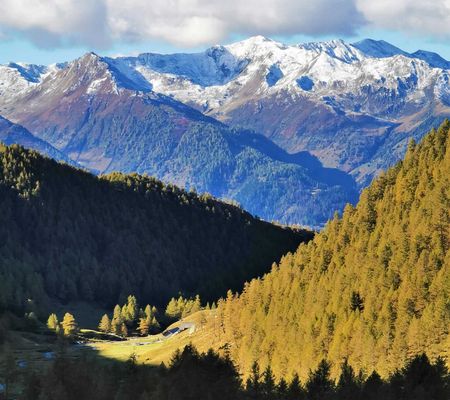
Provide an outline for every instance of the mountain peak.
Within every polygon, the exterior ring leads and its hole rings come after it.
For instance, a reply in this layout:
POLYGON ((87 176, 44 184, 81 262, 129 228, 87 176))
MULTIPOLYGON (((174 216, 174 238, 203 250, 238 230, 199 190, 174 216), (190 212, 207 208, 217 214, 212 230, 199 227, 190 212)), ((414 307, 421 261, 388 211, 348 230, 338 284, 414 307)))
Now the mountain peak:
POLYGON ((275 41, 269 38, 262 35, 255 35, 241 41, 239 42, 241 43, 245 42, 250 43, 255 43, 257 44, 267 42, 275 42, 275 41))
POLYGON ((80 58, 85 59, 101 59, 101 57, 96 53, 92 51, 86 53, 80 58))
POLYGON ((253 36, 243 40, 233 43, 224 47, 235 50, 239 49, 243 49, 251 51, 256 48, 261 49, 265 49, 278 48, 283 49, 287 47, 286 45, 280 42, 275 41, 271 39, 261 35, 256 35, 258 36, 253 36))
POLYGON ((431 66, 436 68, 449 69, 450 69, 450 62, 446 60, 438 54, 433 52, 423 50, 419 50, 415 52, 410 55, 414 57, 425 61, 431 66))
POLYGON ((95 65, 99 63, 100 62, 104 61, 103 58, 94 52, 88 52, 71 62, 71 64, 76 64, 89 66, 90 65, 95 65))
POLYGON ((350 44, 354 47, 360 51, 367 56, 377 58, 384 58, 391 57, 397 55, 408 55, 408 53, 393 45, 383 40, 376 40, 367 38, 357 42, 350 44))

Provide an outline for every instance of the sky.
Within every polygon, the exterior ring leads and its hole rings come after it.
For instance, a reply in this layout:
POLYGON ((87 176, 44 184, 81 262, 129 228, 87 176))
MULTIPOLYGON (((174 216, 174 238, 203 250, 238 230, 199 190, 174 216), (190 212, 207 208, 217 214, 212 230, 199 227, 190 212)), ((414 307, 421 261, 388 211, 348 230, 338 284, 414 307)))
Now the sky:
POLYGON ((134 55, 145 52, 158 52, 162 53, 199 51, 215 44, 226 44, 255 35, 263 35, 287 44, 340 38, 352 42, 366 38, 383 39, 409 52, 422 49, 436 52, 450 60, 450 0, 349 0, 12 0, 0 0, 0 63, 4 64, 11 61, 47 64, 75 59, 87 51, 94 51, 102 55, 134 55))

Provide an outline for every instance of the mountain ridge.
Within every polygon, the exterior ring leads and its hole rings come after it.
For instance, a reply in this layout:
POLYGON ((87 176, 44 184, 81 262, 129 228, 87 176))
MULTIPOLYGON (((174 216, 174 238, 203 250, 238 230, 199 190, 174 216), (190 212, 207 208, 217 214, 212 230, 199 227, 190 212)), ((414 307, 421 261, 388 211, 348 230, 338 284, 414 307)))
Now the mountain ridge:
MULTIPOLYGON (((91 52, 69 63, 43 67, 19 65, 15 68, 0 67, 4 95, 0 97, 0 114, 21 125, 83 166, 97 172, 119 171, 149 173, 167 181, 234 199, 252 212, 266 219, 320 226, 331 216, 325 210, 342 210, 346 202, 356 202, 355 187, 338 185, 338 194, 329 201, 330 191, 324 193, 318 185, 319 177, 312 169, 300 171, 297 154, 309 154, 323 165, 319 175, 325 172, 340 176, 335 170, 339 170, 352 177, 361 190, 372 178, 401 158, 411 137, 419 140, 431 126, 435 126, 450 114, 449 70, 435 68, 423 59, 445 61, 429 53, 420 52, 414 57, 385 42, 368 40, 353 45, 340 40, 292 45, 285 45, 261 36, 228 45, 217 45, 201 53, 162 55, 149 53, 134 57, 103 57, 91 52), (236 131, 265 135, 287 154, 279 158, 280 152, 271 146, 254 147, 259 141, 248 140, 236 131), (300 204, 314 204, 316 194, 327 197, 319 199, 321 214, 308 218, 311 208, 300 210, 300 204), (262 168, 251 168, 257 165, 270 164, 269 170, 280 172, 267 174, 262 168), (275 205, 271 205, 256 193, 262 187, 265 194, 275 205), (373 47, 384 56, 379 58, 368 55, 373 47), (296 194, 287 200, 286 191, 295 186, 296 194), (257 175, 242 177, 242 171, 258 171, 257 175)), ((326 189, 331 190, 333 182, 329 178, 326 189)))
POLYGON ((294 248, 303 240, 308 240, 314 235, 310 231, 274 225, 256 218, 236 205, 220 201, 207 194, 198 195, 146 176, 115 173, 98 177, 65 164, 58 163, 35 152, 16 145, 6 146, 0 144, 0 200, 2 211, 0 218, 0 237, 3 244, 0 250, 0 311, 11 310, 22 316, 25 311, 43 312, 48 310, 49 301, 64 303, 83 300, 92 304, 112 306, 132 293, 153 304, 163 305, 172 297, 182 293, 189 296, 199 294, 206 300, 213 301, 231 287, 240 287, 245 280, 268 270, 274 259, 294 248))
POLYGON ((268 220, 302 224, 314 227, 320 226, 331 216, 335 208, 341 209, 347 201, 356 201, 358 191, 351 176, 333 182, 325 177, 327 171, 342 178, 346 173, 324 169, 317 160, 313 163, 304 163, 305 157, 289 156, 275 145, 268 145, 267 139, 254 140, 255 134, 248 131, 248 138, 238 129, 231 129, 221 122, 171 97, 156 93, 148 86, 144 92, 135 90, 142 78, 138 71, 134 74, 124 71, 111 61, 92 53, 87 54, 44 78, 43 82, 9 104, 9 113, 16 121, 84 167, 101 174, 114 171, 146 173, 183 187, 194 187, 200 192, 209 192, 216 196, 236 200, 252 213, 268 220))

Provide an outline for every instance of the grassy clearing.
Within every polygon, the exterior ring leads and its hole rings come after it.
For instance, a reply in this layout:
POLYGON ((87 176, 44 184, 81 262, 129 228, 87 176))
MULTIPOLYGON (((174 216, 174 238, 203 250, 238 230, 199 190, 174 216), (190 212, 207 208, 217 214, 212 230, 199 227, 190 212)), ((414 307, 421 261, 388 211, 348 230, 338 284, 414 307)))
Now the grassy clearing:
POLYGON ((171 337, 166 338, 161 334, 145 337, 131 338, 123 342, 98 341, 89 343, 89 346, 97 352, 99 356, 114 360, 125 361, 133 354, 135 353, 138 363, 153 365, 160 365, 162 362, 167 363, 177 349, 181 349, 188 344, 191 343, 196 346, 199 351, 206 351, 210 348, 215 346, 218 342, 214 336, 214 331, 204 327, 207 320, 211 321, 215 316, 215 311, 203 310, 171 325, 168 329, 176 328, 185 323, 193 323, 195 326, 195 330, 186 330, 171 337))
POLYGON ((79 345, 66 345, 63 350, 61 343, 54 335, 39 333, 34 333, 18 331, 11 331, 7 345, 0 352, 0 377, 4 368, 7 353, 12 354, 19 368, 19 363, 41 370, 47 367, 57 353, 63 351, 70 357, 79 357, 87 354, 102 359, 106 362, 113 361, 123 362, 129 359, 131 355, 135 354, 138 363, 157 366, 163 362, 168 363, 175 351, 191 343, 196 346, 199 351, 203 352, 212 347, 217 349, 220 345, 210 324, 214 321, 215 311, 202 310, 171 325, 168 329, 174 329, 186 323, 192 323, 196 329, 188 329, 170 337, 166 337, 162 334, 140 337, 133 337, 120 341, 110 340, 112 335, 108 335, 89 329, 81 329, 78 339, 86 343, 79 345), (209 328, 205 329, 208 323, 209 328))

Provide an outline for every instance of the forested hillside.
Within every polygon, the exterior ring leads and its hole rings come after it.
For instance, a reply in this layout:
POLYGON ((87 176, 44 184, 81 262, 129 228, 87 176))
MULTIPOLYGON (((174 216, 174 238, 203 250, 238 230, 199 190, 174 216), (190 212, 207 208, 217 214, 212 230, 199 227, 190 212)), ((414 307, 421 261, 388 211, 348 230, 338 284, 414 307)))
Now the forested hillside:
MULTIPOLYGON (((335 210, 342 210, 347 202, 354 204, 357 200, 358 192, 355 179, 345 172, 331 168, 325 168, 317 158, 307 152, 288 154, 262 135, 231 128, 170 97, 151 91, 152 84, 146 81, 141 74, 115 60, 88 53, 82 57, 54 70, 37 85, 25 85, 28 89, 13 96, 0 96, 0 107, 7 117, 26 128, 36 137, 56 148, 68 158, 95 173, 107 173, 114 172, 148 174, 161 180, 185 188, 195 187, 199 192, 208 192, 221 199, 232 199, 242 204, 246 210, 264 219, 313 227, 322 226, 331 218, 335 210)), ((26 145, 22 140, 16 144, 26 145)), ((0 73, 0 88, 3 82, 0 73)))
POLYGON ((347 206, 341 219, 337 215, 314 240, 300 247, 294 254, 289 254, 268 274, 247 284, 240 297, 229 292, 227 299, 219 304, 218 312, 219 318, 212 327, 223 342, 228 342, 231 355, 245 374, 249 373, 253 362, 257 359, 263 369, 269 364, 278 377, 292 376, 297 371, 303 379, 324 358, 332 363, 332 373, 335 377, 344 359, 357 370, 364 369, 368 374, 375 368, 383 377, 398 368, 414 355, 424 352, 434 361, 439 356, 450 358, 450 231, 450 122, 446 121, 439 129, 428 134, 420 145, 410 144, 404 160, 381 176, 363 192, 358 207, 347 206))
POLYGON ((18 144, 26 148, 35 150, 40 153, 59 161, 63 161, 72 165, 76 166, 76 163, 48 143, 34 136, 22 126, 15 124, 8 120, 0 116, 0 142, 6 145, 18 144))
POLYGON ((204 300, 213 300, 224 294, 228 288, 239 289, 244 281, 268 271, 272 262, 288 251, 296 248, 300 242, 312 238, 311 232, 280 227, 256 219, 239 207, 218 201, 209 196, 190 193, 147 176, 114 174, 98 177, 43 157, 36 153, 14 145, 0 147, 0 310, 11 309, 21 313, 34 309, 43 310, 48 299, 64 302, 79 299, 110 306, 124 299, 131 293, 152 304, 163 304, 171 297, 182 293, 187 295, 200 294, 204 300))

